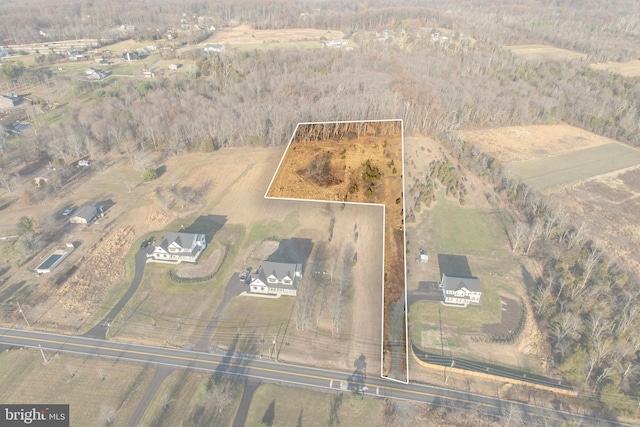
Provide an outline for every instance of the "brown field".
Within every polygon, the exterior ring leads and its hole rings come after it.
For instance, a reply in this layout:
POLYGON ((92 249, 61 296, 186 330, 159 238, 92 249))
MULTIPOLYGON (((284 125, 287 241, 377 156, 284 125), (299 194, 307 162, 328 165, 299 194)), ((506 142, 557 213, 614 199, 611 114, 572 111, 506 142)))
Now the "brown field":
POLYGON ((597 245, 603 247, 614 261, 640 275, 640 262, 637 256, 637 249, 640 245, 640 166, 638 166, 602 175, 579 182, 571 186, 565 187, 550 195, 551 200, 569 214, 570 218, 574 224, 586 224, 585 235, 593 239, 597 245))
POLYGON ((405 327, 404 314, 397 320, 391 321, 392 304, 404 297, 405 285, 404 252, 404 225, 402 176, 403 170, 401 122, 325 123, 299 125, 270 185, 267 197, 355 203, 385 204, 384 279, 384 331, 385 339, 384 350, 383 375, 406 379, 406 366, 397 360, 407 355, 395 349, 392 357, 390 342, 404 342, 405 327), (398 328, 397 322, 404 322, 398 328))
POLYGON ((590 67, 596 70, 601 70, 622 75, 628 77, 640 77, 640 60, 631 60, 633 61, 622 62, 618 62, 596 63, 590 65, 590 67))
POLYGON ((55 354, 45 351, 50 360, 48 364, 44 365, 40 351, 23 349, 0 353, 0 381, 3 385, 0 389, 0 400, 5 404, 21 404, 33 402, 70 405, 70 418, 72 426, 100 426, 105 425, 126 426, 140 400, 151 382, 155 368, 119 362, 107 359, 101 360, 55 354), (113 423, 107 423, 109 418, 113 423))
POLYGON ((557 125, 541 125, 517 126, 483 129, 476 129, 460 131, 460 136, 473 144, 484 152, 497 158, 504 164, 537 159, 597 146, 615 142, 612 140, 566 124, 557 125))
POLYGON ((542 60, 567 60, 584 59, 588 56, 586 54, 569 50, 546 45, 536 44, 530 45, 522 45, 504 46, 515 55, 524 59, 537 61, 542 60))
POLYGON ((208 39, 197 46, 213 43, 218 43, 227 45, 252 44, 279 43, 305 41, 327 41, 344 38, 344 32, 335 30, 325 30, 298 28, 300 29, 276 29, 260 30, 252 29, 247 23, 233 27, 226 27, 216 32, 208 39))

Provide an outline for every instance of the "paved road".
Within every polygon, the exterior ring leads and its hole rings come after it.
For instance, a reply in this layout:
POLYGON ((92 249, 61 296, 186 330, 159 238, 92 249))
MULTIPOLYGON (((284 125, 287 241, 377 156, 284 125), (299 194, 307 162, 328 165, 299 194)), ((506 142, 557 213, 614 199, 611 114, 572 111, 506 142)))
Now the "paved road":
POLYGON ((515 414, 526 424, 565 425, 571 422, 584 425, 595 425, 620 426, 625 424, 582 416, 526 404, 506 401, 495 398, 419 384, 405 384, 381 378, 367 378, 339 371, 283 364, 251 357, 240 357, 235 354, 219 354, 114 342, 79 336, 68 336, 49 333, 0 328, 0 343, 18 347, 36 347, 40 344, 45 352, 58 352, 111 358, 134 362, 201 370, 245 377, 263 381, 348 392, 359 389, 364 395, 422 402, 434 405, 446 406, 503 417, 508 413, 515 414))

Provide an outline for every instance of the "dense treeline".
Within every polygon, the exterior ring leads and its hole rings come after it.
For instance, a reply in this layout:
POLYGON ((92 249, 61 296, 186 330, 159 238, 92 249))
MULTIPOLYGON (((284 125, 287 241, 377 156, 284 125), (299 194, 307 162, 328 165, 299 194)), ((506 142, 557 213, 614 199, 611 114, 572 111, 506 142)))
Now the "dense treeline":
MULTIPOLYGON (((395 47, 364 40, 361 50, 348 51, 327 49, 230 52, 217 56, 200 58, 179 77, 141 81, 120 79, 100 84, 74 82, 72 90, 79 96, 92 96, 92 102, 67 106, 71 110, 60 123, 30 137, 20 148, 25 162, 45 150, 54 158, 66 160, 113 151, 127 154, 132 162, 141 151, 152 150, 175 154, 196 150, 209 151, 225 146, 283 144, 289 140, 296 123, 341 120, 403 119, 405 132, 414 134, 448 132, 463 127, 565 122, 632 144, 640 144, 637 127, 640 117, 635 101, 640 98, 640 87, 633 79, 585 69, 580 63, 543 63, 535 65, 515 58, 502 50, 478 46, 465 52, 452 53, 430 43, 417 43, 413 52, 407 53, 395 47)), ((62 86, 70 83, 53 81, 40 73, 32 79, 62 86)), ((30 79, 28 71, 21 79, 30 79)))
POLYGON ((197 0, 178 2, 167 0, 150 0, 87 2, 79 0, 38 0, 27 2, 0 1, 0 44, 34 43, 66 39, 95 38, 111 40, 132 35, 139 38, 154 38, 172 32, 189 29, 183 33, 186 42, 195 25, 199 28, 219 27, 235 22, 250 22, 255 28, 299 28, 338 29, 350 34, 365 31, 373 31, 414 21, 422 26, 443 27, 468 34, 479 40, 502 44, 531 43, 546 43, 587 53, 596 61, 637 59, 640 36, 640 17, 635 0, 612 0, 601 2, 540 0, 529 5, 503 1, 461 1, 454 4, 440 0, 398 0, 353 2, 349 0, 334 0, 325 2, 276 0, 268 2, 222 0, 213 2, 197 0))

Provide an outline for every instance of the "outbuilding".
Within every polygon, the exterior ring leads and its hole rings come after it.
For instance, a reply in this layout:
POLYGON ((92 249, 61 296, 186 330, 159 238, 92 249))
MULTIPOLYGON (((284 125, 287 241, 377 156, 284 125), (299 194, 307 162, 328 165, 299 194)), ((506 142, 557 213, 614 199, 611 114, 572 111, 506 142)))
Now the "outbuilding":
POLYGON ((76 211, 75 215, 70 218, 70 222, 76 224, 87 224, 91 222, 98 214, 98 209, 93 206, 85 205, 80 208, 76 211))

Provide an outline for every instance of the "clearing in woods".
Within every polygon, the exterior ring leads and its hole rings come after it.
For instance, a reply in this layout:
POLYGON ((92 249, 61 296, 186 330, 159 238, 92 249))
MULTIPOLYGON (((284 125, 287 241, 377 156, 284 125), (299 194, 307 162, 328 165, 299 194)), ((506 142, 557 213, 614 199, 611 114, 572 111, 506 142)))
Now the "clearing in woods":
POLYGON ((622 62, 618 62, 596 63, 590 65, 592 69, 606 71, 613 73, 619 74, 626 77, 640 77, 640 60, 631 60, 633 61, 622 62))
POLYGON ((208 44, 215 43, 240 47, 245 46, 253 48, 268 45, 282 46, 283 43, 290 44, 290 43, 313 42, 314 46, 321 47, 319 41, 343 39, 345 35, 342 31, 332 30, 323 30, 307 28, 285 29, 267 29, 261 30, 251 28, 249 25, 243 24, 237 26, 225 28, 215 32, 213 35, 203 42, 199 43, 197 47, 202 48, 208 44))
POLYGON ((565 60, 584 59, 588 56, 583 53, 541 44, 532 44, 530 45, 518 45, 506 46, 507 49, 517 56, 527 60, 565 60))
POLYGON ((304 123, 298 125, 265 196, 272 198, 352 203, 381 204, 385 206, 384 263, 384 276, 383 363, 382 375, 403 381, 407 381, 406 360, 406 311, 404 300, 406 294, 404 227, 402 121, 356 122, 304 123))

